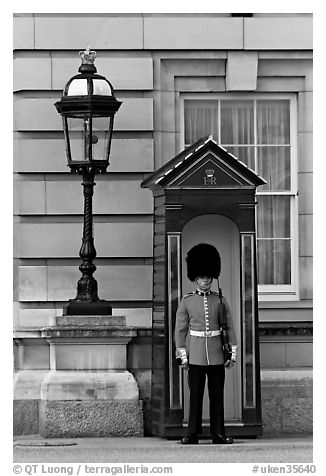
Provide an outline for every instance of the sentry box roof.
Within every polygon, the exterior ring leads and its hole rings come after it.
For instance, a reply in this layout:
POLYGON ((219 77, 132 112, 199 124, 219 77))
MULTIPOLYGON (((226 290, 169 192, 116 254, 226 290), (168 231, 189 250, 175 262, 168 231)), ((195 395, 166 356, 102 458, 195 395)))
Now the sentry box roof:
POLYGON ((218 145, 211 135, 210 135, 199 140, 185 149, 175 157, 145 179, 141 185, 144 188, 149 188, 153 190, 159 188, 173 188, 180 189, 184 188, 188 189, 205 188, 255 188, 260 185, 266 184, 266 181, 224 148, 218 145))

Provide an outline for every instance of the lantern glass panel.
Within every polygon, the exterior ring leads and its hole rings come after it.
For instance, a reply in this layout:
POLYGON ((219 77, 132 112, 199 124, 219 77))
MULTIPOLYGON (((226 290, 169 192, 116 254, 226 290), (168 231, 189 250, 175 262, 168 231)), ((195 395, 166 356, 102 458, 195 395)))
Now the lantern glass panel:
POLYGON ((68 137, 70 152, 70 160, 73 162, 89 161, 91 157, 90 155, 91 151, 90 143, 91 129, 91 120, 89 116, 85 116, 81 118, 67 118, 68 132, 69 139, 68 137))
POLYGON ((112 96, 112 90, 109 84, 106 80, 100 79, 94 79, 93 82, 93 94, 95 95, 112 96))
POLYGON ((112 129, 113 118, 107 117, 93 117, 92 122, 92 159, 104 161, 108 160, 108 156, 110 148, 112 129))
POLYGON ((109 155, 112 131, 113 123, 113 117, 91 117, 87 115, 81 118, 75 117, 67 118, 67 125, 68 131, 66 134, 66 138, 70 152, 70 162, 78 162, 107 161, 109 155))
POLYGON ((67 91, 67 96, 81 96, 88 95, 88 85, 86 77, 81 79, 74 79, 70 84, 67 91))

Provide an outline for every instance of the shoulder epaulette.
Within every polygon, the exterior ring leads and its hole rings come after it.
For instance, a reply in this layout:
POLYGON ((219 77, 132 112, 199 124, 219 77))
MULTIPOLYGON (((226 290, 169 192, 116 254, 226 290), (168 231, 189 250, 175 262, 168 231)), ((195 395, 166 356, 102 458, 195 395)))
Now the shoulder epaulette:
POLYGON ((218 296, 220 294, 217 292, 212 290, 211 293, 218 296))
POLYGON ((183 296, 183 298, 186 298, 191 296, 195 294, 194 290, 193 292, 190 292, 183 296))

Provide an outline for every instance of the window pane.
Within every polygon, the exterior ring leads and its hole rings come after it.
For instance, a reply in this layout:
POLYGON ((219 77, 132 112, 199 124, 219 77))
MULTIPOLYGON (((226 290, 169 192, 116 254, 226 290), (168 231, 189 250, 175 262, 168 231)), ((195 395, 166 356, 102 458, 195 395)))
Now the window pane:
POLYGON ((255 162, 254 151, 254 147, 248 147, 232 146, 234 147, 229 146, 225 146, 225 147, 229 153, 233 154, 234 156, 245 164, 250 168, 255 171, 255 162))
POLYGON ((258 174, 264 178, 267 182, 267 184, 261 187, 260 190, 273 190, 277 191, 282 190, 291 190, 290 157, 290 147, 280 147, 272 146, 270 147, 258 147, 258 174))
POLYGON ((187 100, 185 103, 185 141, 188 146, 201 138, 202 138, 212 133, 214 140, 218 141, 218 105, 217 101, 197 101, 187 100))
POLYGON ((257 100, 257 136, 258 144, 290 144, 290 108, 288 100, 257 100))
POLYGON ((281 284, 291 284, 291 244, 290 240, 258 240, 258 283, 263 285, 264 284, 280 285, 281 284))
POLYGON ((257 215, 257 234, 258 238, 290 238, 290 196, 258 196, 257 215))
POLYGON ((221 143, 228 144, 253 144, 254 140, 254 116, 253 101, 221 101, 221 143))
POLYGON ((185 138, 187 146, 200 138, 210 134, 232 154, 265 179, 267 184, 260 187, 259 191, 269 192, 269 195, 258 195, 257 220, 257 236, 258 270, 259 284, 270 285, 291 284, 291 205, 293 197, 286 195, 275 195, 274 192, 287 192, 291 190, 290 104, 289 99, 243 100, 228 99, 214 100, 185 100, 185 138), (218 139, 219 119, 221 120, 220 129, 221 135, 218 139), (219 113, 218 104, 220 104, 220 118, 219 113))

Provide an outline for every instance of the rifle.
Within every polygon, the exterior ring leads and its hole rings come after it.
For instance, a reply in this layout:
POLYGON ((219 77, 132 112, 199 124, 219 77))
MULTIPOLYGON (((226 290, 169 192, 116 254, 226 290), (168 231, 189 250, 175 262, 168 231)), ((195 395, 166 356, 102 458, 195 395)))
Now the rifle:
POLYGON ((220 302, 218 306, 218 321, 221 331, 222 347, 224 359, 224 363, 231 359, 232 352, 231 347, 229 343, 227 328, 227 310, 225 305, 222 299, 223 297, 221 289, 218 284, 219 298, 220 302))

